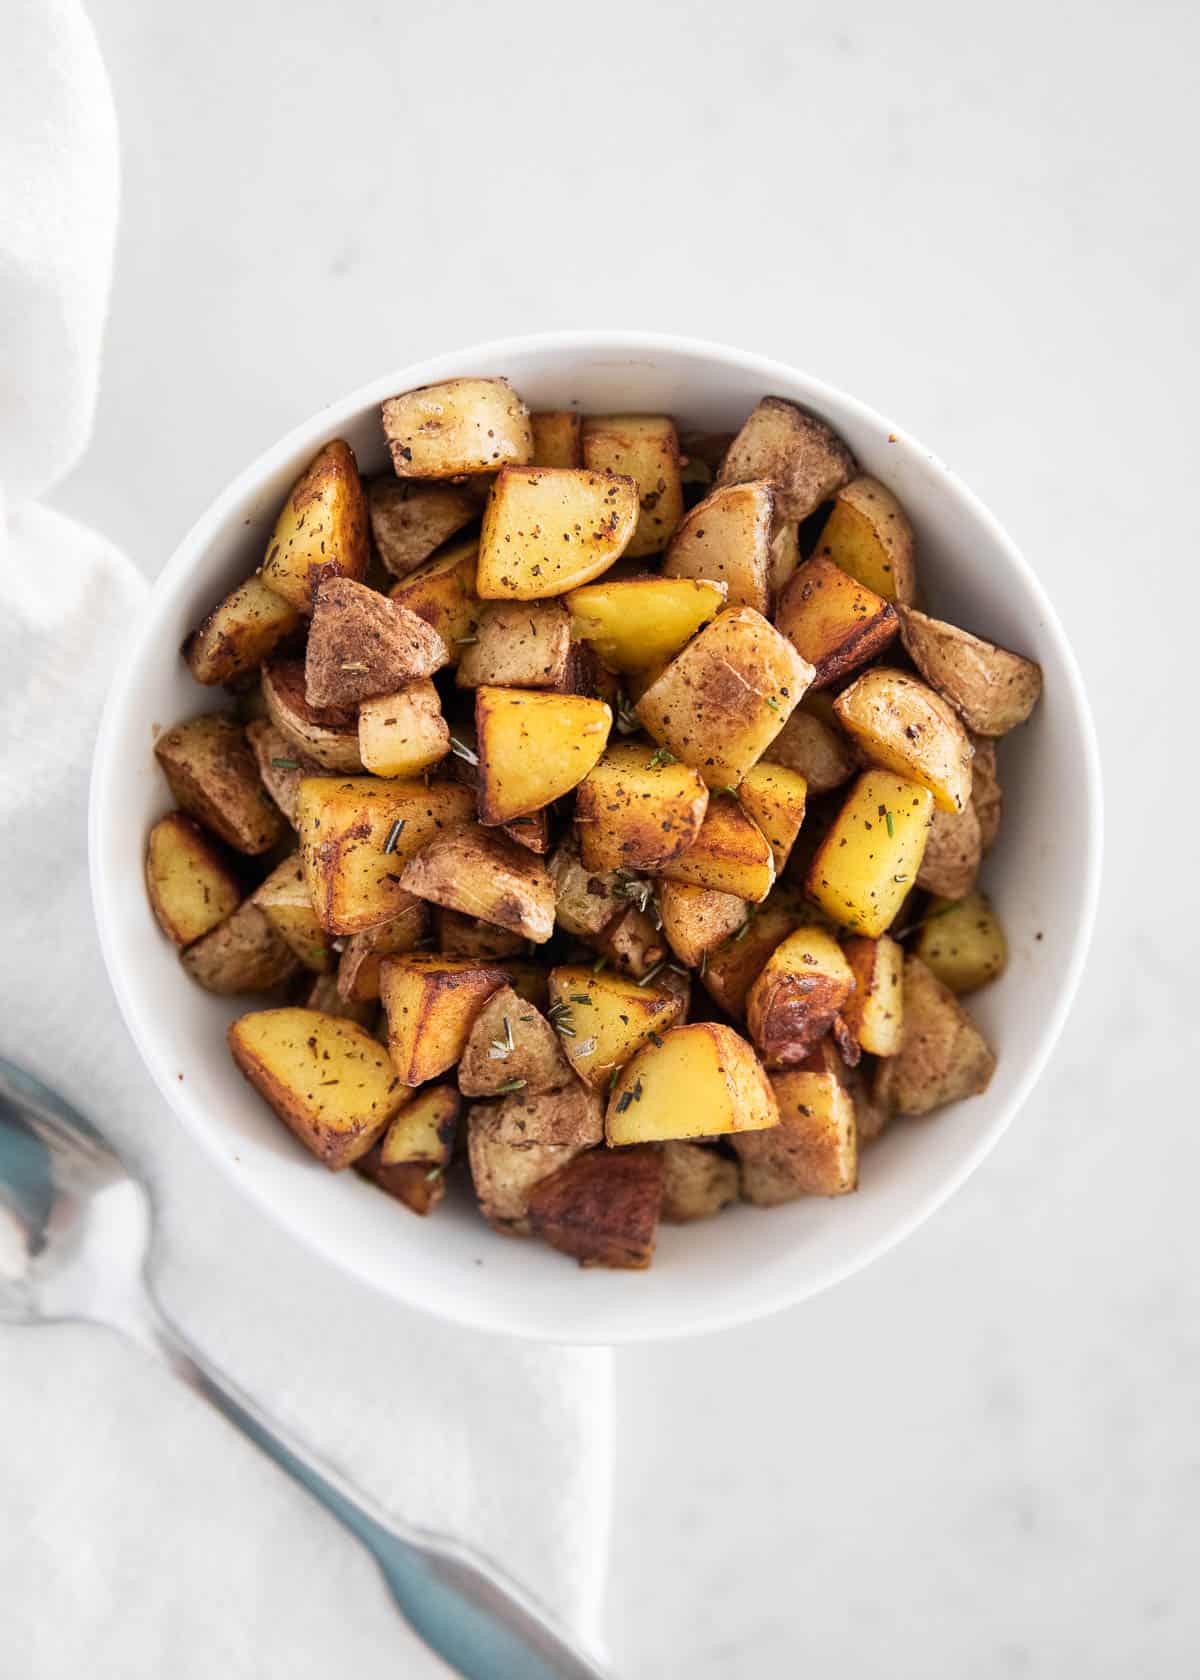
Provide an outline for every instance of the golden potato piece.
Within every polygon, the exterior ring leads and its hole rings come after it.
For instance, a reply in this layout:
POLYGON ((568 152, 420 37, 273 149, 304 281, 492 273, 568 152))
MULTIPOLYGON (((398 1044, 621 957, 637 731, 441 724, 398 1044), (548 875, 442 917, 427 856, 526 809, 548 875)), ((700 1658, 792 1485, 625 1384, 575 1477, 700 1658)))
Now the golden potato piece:
POLYGON ((378 1001, 380 994, 380 970, 384 957, 404 954, 422 945, 428 933, 431 912, 425 901, 406 894, 399 902, 400 907, 387 921, 349 936, 344 940, 338 968, 337 982, 339 994, 347 1002, 378 1001))
POLYGON ((476 724, 480 820, 486 824, 501 824, 536 811, 575 788, 587 776, 604 751, 613 717, 607 703, 577 695, 541 693, 537 691, 482 687, 476 691, 476 724))
MULTIPOLYGON (((523 1100, 576 1083, 558 1035, 541 1012, 506 985, 492 995, 477 1015, 463 1051, 458 1070, 459 1089, 468 1097, 481 1097, 519 1091, 523 1100)), ((526 1141, 562 1143, 576 1140, 570 1137, 531 1135, 526 1141)), ((603 1128, 598 1126, 596 1140, 600 1137, 603 1128)))
POLYGON ((357 715, 353 707, 318 708, 310 704, 307 697, 304 661, 296 659, 271 661, 263 666, 262 691, 270 720, 288 742, 294 753, 316 762, 324 770, 351 772, 362 769, 359 751, 357 715))
POLYGON ((276 523, 261 570, 261 581, 300 612, 310 612, 316 587, 323 578, 338 575, 360 580, 365 576, 369 560, 368 526, 365 497, 352 449, 340 438, 324 446, 295 484, 276 523))
POLYGON ((831 709, 826 717, 817 702, 829 696, 818 694, 807 697, 791 715, 783 729, 768 748, 768 761, 785 767, 804 777, 809 795, 815 796, 831 791, 846 782, 859 767, 859 756, 853 744, 842 731, 831 709))
POLYGON ((504 1142, 517 1146, 592 1147, 602 1142, 604 1133, 604 1104, 602 1096, 581 1083, 568 1073, 570 1083, 542 1093, 520 1088, 504 1098, 497 1108, 497 1136, 504 1142))
POLYGON ((743 809, 765 836, 771 848, 777 873, 782 870, 802 825, 806 809, 808 785, 803 775, 780 764, 761 760, 746 773, 737 790, 737 797, 743 809))
POLYGON ((443 714, 438 691, 432 680, 425 678, 407 684, 398 691, 363 701, 358 710, 358 747, 363 768, 383 777, 413 777, 445 758, 450 751, 450 731, 443 714))
POLYGON ((446 1186, 445 1175, 451 1156, 461 1103, 458 1092, 449 1084, 432 1085, 416 1093, 390 1124, 380 1140, 357 1162, 358 1170, 416 1214, 425 1216, 444 1199, 446 1186))
POLYGON ((252 900, 268 919, 275 931, 291 949, 304 966, 316 973, 329 973, 336 967, 336 959, 330 938, 318 921, 307 886, 299 852, 294 852, 282 861, 253 893, 252 900))
POLYGON ((257 905, 247 899, 228 918, 181 952, 181 961, 190 978, 203 988, 218 995, 238 995, 272 990, 297 974, 301 966, 294 952, 275 930, 257 905))
POLYGON ((498 474, 484 512, 476 580, 477 593, 483 598, 529 600, 561 595, 601 574, 626 550, 637 520, 637 488, 632 478, 579 469, 557 468, 508 468, 498 474))
POLYGON ((699 629, 716 615, 725 604, 725 590, 721 584, 684 577, 642 576, 624 579, 608 579, 573 590, 567 599, 573 635, 589 642, 610 670, 628 673, 650 671, 671 659, 699 629))
POLYGON ((710 1021, 673 1027, 656 1043, 651 1043, 624 1065, 612 1089, 606 1116, 606 1134, 610 1146, 720 1135, 774 1126, 779 1116, 768 1080, 751 1046, 730 1028, 710 1021))
POLYGON ((863 1050, 873 1055, 892 1056, 899 1050, 903 1028, 903 995, 902 978, 904 953, 900 945, 886 934, 876 938, 854 937, 844 940, 843 953, 855 979, 855 989, 842 1007, 841 1014, 853 1041, 863 1050))
POLYGON ((916 783, 884 771, 874 769, 860 775, 811 862, 806 881, 807 894, 833 921, 853 932, 876 938, 887 930, 913 886, 919 872, 933 812, 932 794, 916 783))
POLYGON ((753 608, 726 609, 692 640, 641 697, 635 712, 651 736, 674 755, 697 770, 710 787, 735 786, 775 740, 811 680, 812 670, 785 639, 753 608))
POLYGON ((480 1211, 494 1228, 504 1234, 529 1236, 528 1200, 537 1184, 581 1153, 582 1145, 513 1144, 500 1137, 503 1124, 499 1111, 501 1105, 488 1103, 472 1105, 467 1114, 468 1159, 480 1211))
POLYGON ((554 886, 546 866, 534 855, 505 838, 473 824, 439 834, 403 866, 400 883, 407 890, 426 900, 514 931, 537 944, 547 942, 554 930, 554 886))
POLYGON ((527 945, 524 936, 445 907, 438 906, 433 909, 436 948, 443 956, 481 958, 488 960, 499 960, 522 953, 527 945))
POLYGON ((269 850, 284 838, 287 828, 279 811, 264 800, 257 765, 241 727, 225 714, 210 714, 176 724, 159 736, 153 749, 177 804, 216 836, 240 852, 256 855, 269 850))
POLYGON ((660 880, 657 890, 657 900, 663 933, 675 956, 686 966, 695 967, 737 933, 747 923, 747 904, 740 896, 668 879, 660 880))
POLYGON ((263 788, 294 828, 300 783, 305 777, 321 773, 322 766, 302 752, 267 718, 249 721, 245 727, 245 735, 256 762, 263 788))
POLYGON ((789 886, 778 886, 761 906, 745 906, 743 923, 726 942, 710 953, 700 973, 706 989, 726 1013, 735 1018, 744 1018, 749 991, 772 952, 803 920, 811 918, 811 908, 803 906, 799 895, 789 886))
POLYGON ((538 411, 530 415, 534 443, 533 464, 539 467, 574 468, 583 465, 582 442, 582 418, 578 413, 569 411, 538 411))
POLYGON ((395 577, 404 578, 428 561, 443 544, 479 516, 478 501, 467 488, 445 483, 424 483, 393 478, 375 478, 365 487, 372 536, 384 568, 395 577))
POLYGON ((353 707, 361 701, 395 692, 406 684, 429 676, 449 662, 449 652, 439 632, 403 605, 352 579, 325 579, 317 588, 305 659, 306 697, 310 707, 353 707))
POLYGON ((634 741, 612 743, 577 788, 575 811, 581 857, 586 868, 599 873, 622 867, 637 871, 656 871, 695 842, 699 835, 710 797, 701 776, 686 764, 675 761, 669 753, 634 741))
POLYGON ((153 826, 148 839, 145 869, 149 901, 161 928, 176 945, 186 946, 210 931, 235 911, 242 897, 238 883, 197 822, 180 812, 172 812, 153 826))
POLYGON ((296 631, 302 619, 298 611, 254 574, 225 597, 210 613, 184 644, 184 654, 194 679, 205 685, 227 684, 257 668, 274 652, 281 642, 296 631))
POLYGON ((234 1021, 228 1029, 228 1042, 237 1066, 294 1134, 330 1170, 342 1169, 367 1152, 408 1096, 393 1071, 383 1047, 362 1028, 349 1021, 298 1007, 253 1012, 234 1021))
POLYGON ((535 689, 556 688, 565 676, 570 645, 570 615, 561 601, 483 602, 477 621, 475 641, 461 647, 456 678, 459 687, 476 688, 489 685, 535 689))
POLYGON ((550 970, 548 1019, 563 1040, 562 1047, 575 1072, 589 1085, 606 1089, 614 1070, 622 1066, 642 1048, 666 1032, 683 1018, 684 1000, 681 994, 653 982, 643 985, 609 972, 597 973, 583 965, 562 965, 550 970))
POLYGON ((476 1017, 490 996, 510 981, 504 966, 471 959, 453 959, 417 952, 384 959, 381 967, 380 992, 388 1023, 388 1049, 397 1074, 405 1085, 417 1086, 444 1073, 460 1060, 476 1017))
POLYGON ((738 1201, 739 1179, 737 1164, 712 1149, 688 1142, 673 1141, 664 1144, 661 1150, 664 1172, 661 1220, 670 1223, 686 1223, 713 1216, 723 1207, 738 1201))
POLYGON ((963 811, 971 797, 972 746, 952 709, 927 685, 905 672, 886 667, 876 667, 860 675, 835 701, 834 708, 841 724, 876 764, 930 789, 939 808, 949 811, 963 811))
POLYGON ((767 483, 736 483, 714 490, 687 514, 673 536, 662 566, 663 577, 716 581, 725 585, 729 607, 750 607, 765 615, 771 600, 771 535, 775 496, 767 483))
POLYGON ((528 1211, 533 1233, 586 1266, 644 1270, 650 1264, 654 1251, 663 1181, 663 1166, 660 1151, 646 1149, 617 1154, 604 1150, 587 1151, 540 1183, 530 1193, 528 1211))
POLYGON ((893 603, 908 604, 914 599, 916 588, 913 530, 898 501, 884 485, 866 476, 857 478, 838 492, 833 509, 819 537, 815 553, 835 564, 874 593, 893 603))
POLYGON ((667 880, 681 881, 758 903, 765 899, 775 882, 775 861, 770 843, 733 795, 712 794, 697 837, 689 847, 658 866, 658 873, 667 880))
POLYGON ((1007 965, 1007 944, 1003 929, 988 900, 982 893, 975 892, 957 901, 935 900, 927 910, 913 952, 937 979, 956 995, 972 992, 1000 975, 1007 965))
POLYGON ((563 840, 549 859, 548 868, 555 886, 556 924, 567 933, 582 937, 597 935, 629 901, 623 889, 620 875, 615 870, 593 871, 586 868, 580 858, 577 841, 572 836, 563 840))
POLYGON ((997 837, 1003 810, 1003 795, 997 772, 996 748, 993 741, 983 738, 974 738, 975 755, 972 764, 972 802, 979 822, 982 851, 985 855, 993 846, 997 837))
POLYGON ((777 520, 797 523, 805 518, 854 476, 856 462, 847 447, 826 423, 791 402, 770 395, 762 399, 733 440, 717 471, 716 484, 722 486, 765 480, 775 492, 777 520))
POLYGON ((469 646, 477 630, 481 606, 476 594, 478 539, 470 538, 451 545, 393 587, 389 598, 420 617, 438 633, 448 648, 452 662, 457 661, 464 646, 469 646))
POLYGON ((802 1062, 826 1033, 854 990, 856 979, 839 946, 822 928, 804 924, 785 937, 769 956, 747 996, 747 1025, 752 1039, 768 1068, 790 1068, 802 1062))
POLYGON ((983 847, 979 820, 973 799, 960 813, 935 810, 920 868, 916 877, 916 885, 923 890, 948 899, 962 898, 973 889, 981 862, 983 847))
POLYGON ((826 559, 816 555, 799 567, 782 595, 775 618, 776 626, 814 668, 813 688, 819 689, 837 682, 878 655, 895 637, 900 626, 893 606, 826 559))
POLYGON ((582 445, 584 466, 596 472, 630 476, 636 485, 639 512, 636 527, 625 551, 631 559, 657 553, 665 547, 683 514, 683 501, 679 444, 673 421, 667 416, 638 414, 590 415, 583 420, 582 445))
POLYGON ((1042 692, 1042 673, 1039 664, 909 607, 901 609, 901 636, 906 649, 926 681, 953 706, 969 730, 980 736, 997 738, 1028 719, 1042 692))
POLYGON ((893 1108, 904 1115, 923 1115, 942 1105, 982 1092, 990 1082, 997 1059, 953 993, 915 956, 906 957, 904 972, 904 1030, 901 1050, 884 1064, 888 1070, 887 1095, 893 1108))
POLYGON ((446 479, 532 461, 533 437, 528 409, 505 378, 459 378, 427 386, 387 399, 382 405, 381 418, 395 473, 399 478, 446 479))
POLYGON ((770 1207, 807 1195, 838 1196, 857 1189, 857 1145, 855 1107, 846 1089, 833 1074, 813 1069, 775 1073, 770 1080, 778 1105, 780 1123, 769 1131, 736 1136, 732 1144, 740 1160, 742 1197, 755 1206, 770 1207))

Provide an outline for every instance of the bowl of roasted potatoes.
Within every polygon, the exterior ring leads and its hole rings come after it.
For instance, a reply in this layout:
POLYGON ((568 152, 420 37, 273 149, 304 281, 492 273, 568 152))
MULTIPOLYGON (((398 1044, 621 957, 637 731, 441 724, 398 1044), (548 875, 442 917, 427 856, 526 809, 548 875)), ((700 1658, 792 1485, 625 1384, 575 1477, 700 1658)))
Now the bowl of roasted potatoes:
POLYGON ((166 567, 129 644, 100 728, 90 813, 93 890, 106 961, 129 1028, 170 1107, 257 1204, 323 1256, 407 1304, 480 1329, 567 1342, 617 1342, 716 1329, 790 1305, 854 1270, 919 1224, 978 1163, 1027 1096, 1062 1026, 1086 953, 1100 870, 1100 794, 1093 728, 1073 655, 1035 574, 988 512, 926 449, 861 404, 785 366, 727 348, 647 334, 559 333, 476 347, 391 374, 325 410, 263 455, 208 508, 166 567))

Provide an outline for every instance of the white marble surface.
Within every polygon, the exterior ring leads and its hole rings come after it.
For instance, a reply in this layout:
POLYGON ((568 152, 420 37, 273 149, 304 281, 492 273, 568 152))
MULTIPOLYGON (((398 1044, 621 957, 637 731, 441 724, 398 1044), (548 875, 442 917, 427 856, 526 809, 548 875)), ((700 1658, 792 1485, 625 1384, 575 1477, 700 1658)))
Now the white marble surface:
MULTIPOLYGON (((1197 13, 1179 4, 1011 5, 986 12, 947 4, 741 5, 727 14, 681 5, 388 6, 360 0, 167 7, 144 0, 94 0, 123 124, 126 192, 107 369, 94 448, 57 500, 121 542, 153 573, 193 514, 249 455, 333 394, 428 350, 506 331, 580 323, 674 327, 792 359, 900 417, 979 489, 1039 567, 1069 626, 1092 687, 1109 781, 1105 911, 1081 1000, 1048 1078, 995 1157, 930 1226, 870 1272, 785 1317, 714 1340, 620 1355, 615 1527, 606 1626, 623 1677, 779 1680, 805 1670, 933 1679, 1190 1674, 1200 1633, 1193 1575, 1200 1465, 1193 1432, 1200 1368, 1192 972, 1200 907, 1191 860, 1200 823, 1189 705, 1197 339, 1194 326, 1197 13)), ((214 1236, 195 1230, 194 1266, 213 1258, 214 1236)), ((379 1640, 379 1612, 345 1637, 379 1640)))

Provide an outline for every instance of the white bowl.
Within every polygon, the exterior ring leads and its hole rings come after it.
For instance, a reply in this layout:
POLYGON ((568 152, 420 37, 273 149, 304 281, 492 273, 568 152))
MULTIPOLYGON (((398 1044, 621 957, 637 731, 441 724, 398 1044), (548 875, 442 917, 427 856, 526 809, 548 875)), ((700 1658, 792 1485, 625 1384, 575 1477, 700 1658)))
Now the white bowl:
POLYGON ((314 416, 251 464, 202 516, 168 563, 130 640, 105 710, 94 761, 90 818, 91 871, 96 914, 111 979, 130 1031, 169 1106, 262 1210, 331 1262, 410 1306, 480 1329, 560 1342, 617 1343, 692 1334, 737 1324, 793 1304, 857 1270, 917 1227, 979 1164, 1028 1096, 1064 1023, 1085 959, 1097 898, 1101 841, 1100 775, 1092 721, 1072 650, 1034 573, 989 513, 926 449, 861 404, 786 366, 724 347, 650 334, 560 332, 473 347, 387 374, 314 416), (464 1198, 419 1221, 353 1173, 329 1175, 296 1143, 232 1066, 223 1029, 246 1004, 214 998, 190 983, 148 909, 141 870, 146 834, 172 802, 151 751, 155 729, 220 702, 194 684, 177 652, 184 635, 222 593, 255 567, 285 492, 323 442, 344 435, 368 471, 386 464, 378 404, 395 392, 458 375, 506 375, 531 406, 671 412, 692 428, 734 429, 764 393, 789 397, 821 414, 847 440, 863 468, 894 489, 915 524, 920 575, 933 611, 1032 656, 1045 668, 1045 695, 1031 722, 999 746, 1006 805, 1001 839, 986 876, 1008 932, 1012 958, 1004 978, 971 1000, 971 1009, 999 1056, 990 1090, 927 1121, 898 1124, 866 1155, 856 1196, 800 1202, 773 1210, 733 1209, 700 1227, 663 1228, 653 1266, 646 1274, 580 1269, 547 1247, 494 1236, 464 1198))

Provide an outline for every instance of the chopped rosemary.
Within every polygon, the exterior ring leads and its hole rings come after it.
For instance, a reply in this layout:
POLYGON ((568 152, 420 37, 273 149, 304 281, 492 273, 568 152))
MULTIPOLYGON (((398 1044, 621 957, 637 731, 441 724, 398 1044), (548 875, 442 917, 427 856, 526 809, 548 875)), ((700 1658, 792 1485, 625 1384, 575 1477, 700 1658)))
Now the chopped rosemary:
POLYGON ((618 879, 613 890, 616 895, 625 897, 635 904, 642 913, 646 913, 653 903, 653 885, 650 881, 637 876, 628 871, 622 869, 617 871, 618 879))
POLYGON ((665 748, 660 746, 654 752, 648 762, 647 769, 655 769, 676 762, 675 755, 665 748))
POLYGON ((622 1093, 616 1104, 616 1112, 619 1114, 624 1112, 632 1105, 634 1098, 632 1090, 629 1090, 622 1093))
POLYGON ((592 1055, 596 1051, 598 1041, 596 1037, 591 1037, 578 1043, 575 1050, 576 1056, 583 1057, 592 1055))
POLYGON ((398 819, 393 822, 386 838, 383 850, 388 854, 394 852, 397 843, 406 825, 406 819, 398 819))
POLYGON ((664 968, 668 966, 666 959, 662 959, 647 970, 646 974, 635 982, 638 987, 643 987, 649 984, 664 968))
POLYGON ((477 643, 479 638, 473 635, 454 638, 455 645, 472 645, 477 643))
POLYGON ((894 824, 892 814, 889 809, 885 809, 884 813, 887 830, 889 837, 894 837, 894 824))
POLYGON ((907 882, 908 878, 907 874, 893 874, 893 881, 898 884, 902 884, 907 882))
POLYGON ((586 994, 569 994, 569 1002, 590 1006, 592 1002, 591 996, 586 994))
POLYGON ((648 1035, 651 1043, 656 1047, 661 1048, 664 1042, 663 1038, 655 1031, 651 1030, 648 1035))
POLYGON ((548 1009, 546 1019, 561 1035, 568 1037, 576 1036, 569 1004, 564 1001, 559 1001, 548 1009))
POLYGON ((291 770, 300 768, 300 763, 298 759, 281 757, 273 757, 271 763, 273 768, 291 770))
POLYGON ((455 736, 450 736, 451 753, 473 766, 477 766, 479 762, 477 753, 455 736))
POLYGON ((637 733, 640 728, 640 721, 632 708, 626 695, 623 690, 618 693, 615 708, 615 713, 617 729, 621 734, 630 735, 637 733))
POLYGON ((444 1175, 444 1167, 440 1165, 434 1165, 425 1175, 425 1181, 430 1183, 435 1182, 444 1175))
POLYGON ((491 1041, 489 1049, 489 1059, 506 1059, 515 1046, 509 1018, 506 1014, 503 1018, 504 1038, 491 1041))
POLYGON ((495 1087, 495 1094, 505 1094, 514 1092, 525 1087, 528 1082, 522 1078, 514 1078, 503 1082, 495 1087))
POLYGON ((363 661, 342 662, 339 669, 344 672, 363 672, 367 671, 368 667, 363 661))
POLYGON ((780 711, 779 701, 774 695, 765 697, 767 705, 776 711, 780 711))
POLYGON ((591 971, 594 976, 598 975, 608 966, 608 958, 602 954, 592 965, 591 971))

